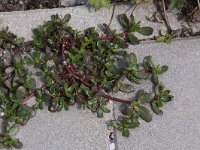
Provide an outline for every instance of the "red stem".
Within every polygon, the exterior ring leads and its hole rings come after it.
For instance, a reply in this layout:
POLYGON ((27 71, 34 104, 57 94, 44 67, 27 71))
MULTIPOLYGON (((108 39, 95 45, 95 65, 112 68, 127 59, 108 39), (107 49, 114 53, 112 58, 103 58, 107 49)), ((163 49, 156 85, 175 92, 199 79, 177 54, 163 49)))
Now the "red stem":
MULTIPOLYGON (((100 88, 96 86, 97 87, 95 87, 89 83, 84 81, 80 76, 81 75, 78 75, 76 70, 73 65, 66 64, 65 66, 70 75, 75 79, 81 82, 85 85, 89 87, 94 89, 95 91, 96 92, 101 94, 104 98, 118 102, 130 104, 131 102, 130 100, 126 100, 118 98, 116 98, 106 94, 98 89, 100 88)), ((66 40, 62 40, 61 55, 63 61, 65 61, 65 57, 63 57, 64 53, 64 49, 65 49, 67 43, 62 43, 67 41, 68 40, 64 39, 66 40)), ((123 34, 127 34, 127 32, 122 32, 124 33, 120 33, 123 34)), ((102 39, 104 38, 103 36, 102 39)))
POLYGON ((147 72, 151 72, 151 70, 146 68, 143 68, 139 71, 147 72))
MULTIPOLYGON (((100 37, 100 40, 104 40, 103 41, 107 40, 111 40, 117 37, 115 36, 117 35, 110 35, 108 36, 104 36, 100 37)), ((125 35, 129 32, 124 31, 124 32, 117 34, 118 36, 123 35, 125 35)))
POLYGON ((62 60, 65 60, 65 56, 64 52, 66 45, 67 47, 68 42, 67 38, 63 38, 61 42, 61 56, 62 60))
POLYGON ((26 98, 21 101, 22 104, 26 103, 28 100, 34 96, 35 96, 35 93, 33 92, 29 94, 26 98))
POLYGON ((94 91, 101 94, 101 96, 102 96, 107 99, 118 102, 130 104, 132 102, 130 100, 126 100, 110 96, 110 95, 103 93, 105 92, 99 91, 99 88, 95 87, 89 83, 87 82, 86 82, 80 78, 81 77, 75 76, 77 75, 73 73, 70 68, 71 65, 66 65, 66 68, 67 70, 73 78, 79 81, 80 81, 85 85, 89 87, 94 89, 94 91))
MULTIPOLYGON (((79 74, 78 73, 73 65, 66 64, 68 65, 65 66, 70 75, 75 79, 81 82, 85 85, 89 87, 94 89, 95 91, 96 92, 101 94, 104 98, 118 102, 130 104, 131 102, 130 100, 126 100, 114 97, 111 96, 99 90, 101 89, 97 86, 94 86, 87 82, 82 79, 83 76, 79 74)), ((64 55, 65 48, 68 44, 68 40, 67 38, 63 38, 61 44, 61 52, 60 50, 62 60, 65 61, 65 53, 64 55)), ((28 100, 34 96, 35 96, 35 93, 34 92, 30 93, 25 99, 23 99, 21 103, 23 104, 27 102, 28 100)), ((115 38, 117 36, 113 35, 109 35, 111 36, 105 36, 100 38, 100 40, 111 40, 115 38)), ((127 32, 123 32, 119 34, 116 35, 123 35, 127 34, 127 32)), ((146 71, 145 69, 144 71, 146 71)))
POLYGON ((119 98, 113 97, 102 92, 100 93, 104 98, 114 101, 124 103, 131 104, 132 101, 128 100, 121 99, 119 98))

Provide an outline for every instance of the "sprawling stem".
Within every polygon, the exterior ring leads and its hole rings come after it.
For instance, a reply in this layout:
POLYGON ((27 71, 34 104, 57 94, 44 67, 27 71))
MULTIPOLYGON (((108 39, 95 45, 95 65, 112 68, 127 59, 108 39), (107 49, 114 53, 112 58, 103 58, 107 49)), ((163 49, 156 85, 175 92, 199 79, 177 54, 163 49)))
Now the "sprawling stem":
POLYGON ((130 100, 126 100, 118 98, 113 97, 103 92, 99 86, 96 86, 89 83, 85 81, 82 77, 83 76, 78 75, 78 71, 76 71, 74 67, 72 67, 74 66, 70 64, 66 64, 65 59, 65 57, 63 57, 64 53, 64 47, 66 47, 66 44, 62 43, 66 41, 67 40, 62 40, 61 53, 63 64, 64 64, 66 69, 71 76, 75 79, 79 81, 85 85, 86 86, 93 89, 96 92, 100 94, 102 94, 100 95, 107 99, 118 102, 130 104, 131 102, 130 100))
POLYGON ((104 41, 109 40, 114 40, 112 39, 116 38, 116 36, 126 35, 128 32, 124 31, 124 32, 114 35, 104 36, 100 37, 100 40, 104 41))
POLYGON ((25 98, 20 102, 23 104, 24 104, 31 98, 35 96, 35 93, 33 92, 31 93, 25 98))

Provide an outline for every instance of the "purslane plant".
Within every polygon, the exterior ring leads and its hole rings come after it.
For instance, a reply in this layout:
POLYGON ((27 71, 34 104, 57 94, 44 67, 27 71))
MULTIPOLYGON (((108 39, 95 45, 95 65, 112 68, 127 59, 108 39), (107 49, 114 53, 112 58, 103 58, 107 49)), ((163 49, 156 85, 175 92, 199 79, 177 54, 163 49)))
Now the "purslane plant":
MULTIPOLYGON (((168 70, 168 66, 160 66, 153 63, 151 56, 145 57, 143 63, 138 63, 135 53, 129 53, 125 51, 129 44, 137 44, 141 41, 134 35, 135 31, 146 36, 151 35, 154 30, 150 27, 141 27, 140 22, 136 22, 133 16, 128 17, 122 14, 117 17, 124 30, 121 34, 110 28, 107 24, 103 24, 104 35, 100 35, 93 27, 81 32, 67 25, 68 21, 72 17, 68 14, 61 18, 57 15, 53 15, 50 21, 46 22, 41 26, 33 30, 33 39, 30 43, 33 48, 29 52, 25 53, 14 47, 9 48, 3 47, 9 50, 12 60, 8 65, 1 64, 0 77, 0 95, 1 117, 6 124, 5 129, 2 131, 0 143, 0 147, 13 148, 11 147, 22 148, 22 143, 13 137, 13 132, 19 129, 20 125, 24 125, 34 116, 37 109, 43 109, 47 105, 49 111, 54 112, 65 110, 76 103, 81 107, 89 109, 99 117, 103 117, 104 113, 109 113, 110 111, 107 106, 108 100, 124 103, 127 107, 123 112, 123 116, 117 120, 112 120, 111 124, 119 129, 124 136, 129 136, 129 128, 136 128, 139 124, 140 118, 148 122, 152 121, 152 116, 146 106, 148 103, 156 114, 162 114, 161 108, 165 102, 171 101, 173 97, 170 95, 170 91, 165 89, 159 80, 159 76, 168 70), (148 93, 142 90, 138 91, 136 95, 131 99, 126 100, 121 98, 110 96, 110 92, 116 92, 120 91, 129 93, 134 91, 134 84, 139 84, 145 80, 152 80, 153 85, 153 89, 152 93, 148 93), (36 99, 33 106, 26 104, 34 95, 36 99), (41 86, 36 86, 36 78, 41 78, 41 86), (127 84, 122 81, 127 78, 132 84, 127 84), (123 63, 119 63, 119 60, 123 60, 123 63)), ((13 36, 14 40, 17 37, 13 36)))

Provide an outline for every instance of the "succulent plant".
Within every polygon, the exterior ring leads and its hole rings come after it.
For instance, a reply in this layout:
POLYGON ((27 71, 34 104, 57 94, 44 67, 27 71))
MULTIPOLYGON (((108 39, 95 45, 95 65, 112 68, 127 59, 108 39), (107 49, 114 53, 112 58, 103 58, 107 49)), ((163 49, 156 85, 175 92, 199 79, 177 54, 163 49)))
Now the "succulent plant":
MULTIPOLYGON (((110 28, 107 24, 103 24, 104 30, 104 34, 100 35, 94 27, 89 28, 81 32, 67 25, 72 15, 67 14, 63 18, 57 15, 53 15, 50 21, 45 22, 44 24, 33 30, 33 40, 29 43, 33 50, 25 53, 18 49, 16 49, 25 43, 16 44, 13 40, 20 39, 8 31, 10 40, 8 41, 16 46, 11 49, 10 57, 12 58, 8 65, 4 65, 0 71, 0 106, 2 110, 1 117, 7 123, 6 128, 1 135, 0 144, 2 147, 13 148, 11 147, 22 148, 22 143, 12 135, 11 131, 18 129, 20 125, 25 125, 30 118, 34 117, 36 109, 44 109, 46 104, 51 112, 66 110, 77 102, 82 108, 88 108, 100 118, 104 116, 104 113, 109 113, 110 111, 107 106, 109 100, 123 103, 127 105, 122 117, 118 120, 112 120, 112 125, 118 128, 124 136, 129 136, 129 129, 137 127, 140 123, 140 118, 150 123, 152 116, 146 105, 149 103, 153 110, 157 114, 162 114, 161 108, 165 102, 171 101, 173 97, 170 95, 170 91, 165 89, 159 80, 159 76, 168 70, 167 66, 154 65, 151 56, 145 57, 143 62, 139 63, 135 54, 126 52, 125 49, 131 44, 136 45, 141 41, 134 35, 135 31, 146 36, 151 35, 154 30, 150 27, 141 27, 140 22, 136 22, 133 16, 128 17, 123 14, 119 15, 118 19, 124 30, 121 34, 110 28), (154 90, 150 93, 140 90, 132 99, 126 100, 111 96, 110 92, 116 92, 120 91, 128 93, 135 91, 134 84, 141 84, 145 80, 152 80, 154 90), (33 95, 36 98, 34 106, 29 106, 27 102, 33 95), (36 86, 36 81, 35 77, 40 77, 42 83, 41 87, 36 86), (124 79, 128 79, 132 84, 123 83, 124 79), (124 60, 123 65, 119 66, 119 60, 124 60)), ((6 42, 6 36, 2 36, 2 40, 6 42)), ((7 47, 1 47, 7 50, 7 47)), ((2 56, 0 60, 5 58, 2 56)))

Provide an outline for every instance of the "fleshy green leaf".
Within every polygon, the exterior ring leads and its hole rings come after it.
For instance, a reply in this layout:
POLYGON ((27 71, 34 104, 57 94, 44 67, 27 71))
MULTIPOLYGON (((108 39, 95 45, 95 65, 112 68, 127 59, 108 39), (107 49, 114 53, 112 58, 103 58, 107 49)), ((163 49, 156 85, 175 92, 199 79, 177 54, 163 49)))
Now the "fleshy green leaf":
POLYGON ((110 111, 107 107, 103 107, 102 110, 104 113, 109 113, 110 111))
POLYGON ((153 94, 151 93, 147 93, 143 90, 139 90, 141 91, 138 91, 137 95, 138 101, 139 102, 143 104, 145 103, 149 103, 153 98, 153 94))
POLYGON ((127 14, 119 14, 121 15, 117 15, 119 16, 117 17, 119 22, 123 28, 124 27, 126 30, 129 26, 129 20, 127 16, 125 15, 127 14))
POLYGON ((182 6, 186 1, 187 0, 171 0, 170 3, 170 8, 172 8, 173 10, 173 8, 182 6))
POLYGON ((153 28, 149 27, 141 27, 138 32, 142 34, 143 35, 148 36, 152 34, 153 32, 153 28))
POLYGON ((173 97, 174 96, 168 95, 165 96, 165 95, 161 97, 161 99, 163 102, 167 102, 172 101, 173 97))
POLYGON ((34 64, 34 60, 31 58, 27 58, 26 61, 27 64, 32 65, 34 64))
POLYGON ((35 94, 37 98, 42 98, 42 94, 41 90, 37 90, 36 89, 35 94))
POLYGON ((98 109, 97 112, 97 116, 98 118, 102 118, 103 116, 103 110, 102 109, 98 109))
POLYGON ((128 128, 132 129, 138 127, 140 123, 138 122, 140 121, 134 121, 128 124, 128 128))
POLYGON ((132 64, 137 64, 137 58, 135 54, 134 53, 130 53, 128 57, 128 62, 130 62, 132 64))
POLYGON ((66 14, 63 19, 63 20, 65 23, 69 22, 70 18, 71 20, 71 15, 70 14, 66 14))
POLYGON ((166 72, 168 70, 168 66, 162 66, 158 73, 158 74, 162 74, 166 72))
POLYGON ((154 68, 154 65, 152 61, 152 57, 150 56, 146 56, 143 61, 144 66, 148 68, 150 67, 151 69, 154 68))
POLYGON ((157 36, 156 42, 161 43, 166 41, 167 39, 167 37, 163 36, 159 36, 158 38, 157 36))
POLYGON ((107 70, 106 69, 105 73, 108 77, 112 77, 113 75, 111 71, 107 70))
POLYGON ((4 43, 3 46, 4 49, 10 49, 12 45, 9 43, 4 43))
POLYGON ((49 76, 47 76, 46 81, 46 82, 48 86, 53 84, 54 83, 53 79, 49 76))
POLYGON ((149 76, 149 74, 145 72, 134 72, 135 77, 139 79, 147 79, 149 76))
POLYGON ((132 75, 127 75, 128 80, 137 84, 141 84, 141 80, 132 75))
POLYGON ((17 149, 21 149, 23 146, 22 141, 21 143, 18 139, 15 144, 14 142, 14 145, 13 146, 17 149))
POLYGON ((88 0, 89 4, 93 6, 97 9, 99 9, 101 7, 109 7, 110 5, 110 1, 108 0, 88 0))
POLYGON ((152 81, 156 84, 160 83, 159 82, 158 76, 155 74, 153 74, 152 77, 152 81))
POLYGON ((134 92, 134 88, 135 89, 133 85, 127 84, 121 84, 120 88, 118 89, 121 91, 125 93, 129 93, 134 92))
POLYGON ((136 45, 140 43, 138 42, 140 42, 134 34, 130 33, 126 34, 128 35, 129 41, 132 43, 130 44, 136 45))
POLYGON ((13 42, 13 44, 17 45, 15 46, 19 46, 24 42, 24 38, 15 38, 13 42))
POLYGON ((34 90, 36 87, 36 83, 35 79, 32 78, 28 81, 27 81, 26 85, 27 83, 27 88, 31 90, 34 90))
POLYGON ((130 133, 128 128, 123 128, 122 133, 123 136, 128 137, 129 137, 130 133))
POLYGON ((152 116, 147 108, 146 108, 142 106, 138 106, 137 109, 137 110, 139 117, 147 122, 151 122, 152 120, 152 116))
POLYGON ((152 109, 155 113, 159 115, 163 114, 163 111, 160 109, 159 108, 154 100, 151 104, 152 109))
POLYGON ((118 127, 119 121, 117 120, 111 120, 111 125, 114 127, 118 127))

